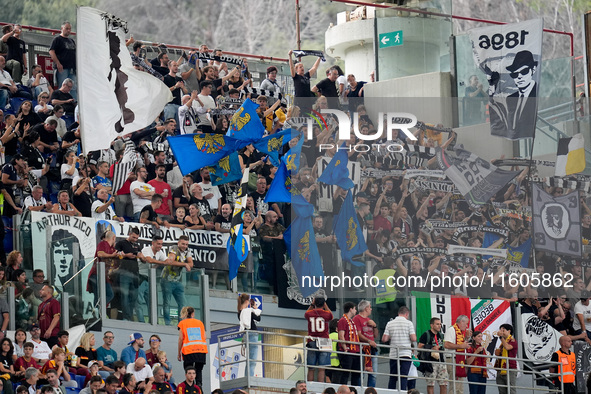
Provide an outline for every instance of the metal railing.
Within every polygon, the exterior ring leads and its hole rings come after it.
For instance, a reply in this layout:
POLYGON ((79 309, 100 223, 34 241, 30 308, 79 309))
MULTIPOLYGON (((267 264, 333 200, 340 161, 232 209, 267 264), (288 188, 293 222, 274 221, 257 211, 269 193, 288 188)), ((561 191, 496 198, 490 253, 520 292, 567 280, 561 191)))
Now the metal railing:
MULTIPOLYGON (((321 368, 337 372, 343 372, 360 376, 360 387, 367 387, 364 381, 365 375, 371 374, 388 378, 390 387, 397 381, 396 387, 400 388, 401 379, 434 380, 426 376, 411 376, 407 374, 393 374, 378 371, 377 364, 372 373, 364 370, 364 357, 372 357, 384 361, 396 360, 397 366, 397 371, 401 371, 402 363, 411 363, 419 360, 406 357, 382 355, 386 350, 390 351, 392 346, 377 344, 378 354, 374 355, 368 355, 361 352, 355 354, 359 359, 359 369, 346 369, 330 366, 308 366, 307 357, 309 351, 322 351, 308 348, 306 344, 311 337, 298 335, 261 331, 257 331, 258 334, 276 341, 280 338, 285 342, 300 342, 300 346, 260 342, 254 344, 250 342, 249 335, 243 335, 250 331, 240 331, 218 337, 218 353, 237 346, 235 342, 223 344, 229 338, 235 339, 236 334, 242 334, 242 352, 244 358, 227 362, 219 357, 220 383, 220 388, 225 391, 238 388, 255 388, 270 387, 288 389, 295 386, 295 382, 284 378, 262 377, 255 377, 250 370, 255 363, 262 363, 264 376, 267 370, 282 366, 293 367, 295 362, 287 362, 276 359, 261 357, 253 360, 249 359, 250 347, 255 345, 261 349, 258 355, 270 352, 274 349, 286 349, 302 352, 301 363, 295 365, 304 368, 304 376, 306 376, 308 368, 321 368), (245 371, 229 379, 221 379, 223 369, 237 366, 237 371, 245 371)), ((464 380, 456 375, 456 367, 469 368, 466 364, 458 364, 455 357, 459 353, 452 350, 436 350, 443 357, 438 361, 420 361, 443 366, 451 373, 447 379, 437 379, 438 384, 444 382, 455 391, 455 384, 482 385, 492 387, 504 387, 537 392, 564 392, 563 373, 551 373, 526 367, 532 361, 527 359, 465 353, 466 358, 472 356, 489 359, 504 360, 503 367, 490 366, 484 367, 489 371, 494 371, 507 376, 507 384, 500 384, 493 380, 489 380, 485 383, 471 382, 464 380), (529 386, 520 386, 514 378, 520 373, 530 375, 533 383, 529 386), (550 388, 546 386, 535 386, 540 380, 549 383, 550 388), (509 368, 510 360, 516 362, 518 368, 509 368), (560 387, 552 387, 555 379, 561 382, 560 387)), ((397 346, 397 354, 402 350, 411 350, 414 355, 423 352, 433 352, 429 349, 397 346)), ((361 349, 369 344, 362 342, 338 341, 337 343, 359 345, 361 349)), ((560 363, 556 362, 545 363, 545 368, 555 368, 558 372, 560 363)), ((351 355, 351 353, 332 350, 331 354, 344 355, 351 355)), ((307 381, 309 389, 314 382, 307 381)), ((336 384, 346 384, 343 382, 332 382, 336 384)), ((322 383, 324 388, 327 383, 322 383)), ((387 388, 375 386, 382 389, 387 388)))

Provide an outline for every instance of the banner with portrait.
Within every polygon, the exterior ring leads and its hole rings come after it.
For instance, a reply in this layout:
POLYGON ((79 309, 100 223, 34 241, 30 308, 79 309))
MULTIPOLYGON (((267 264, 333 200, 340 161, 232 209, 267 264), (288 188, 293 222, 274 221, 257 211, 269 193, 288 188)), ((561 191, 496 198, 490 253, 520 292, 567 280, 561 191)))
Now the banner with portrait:
MULTIPOLYGON (((66 291, 70 294, 82 294, 83 307, 78 304, 79 310, 83 310, 90 317, 93 310, 93 295, 85 290, 90 266, 85 269, 73 280, 63 285, 94 258, 97 246, 106 230, 112 230, 116 235, 116 242, 127 238, 131 227, 137 227, 140 232, 138 243, 141 248, 149 246, 154 235, 163 236, 163 250, 167 256, 169 248, 176 245, 180 236, 185 235, 189 237, 189 249, 194 261, 194 269, 203 268, 210 270, 228 271, 227 241, 230 234, 200 230, 182 230, 178 228, 165 228, 157 229, 151 225, 143 224, 101 220, 82 217, 74 217, 62 214, 54 214, 31 212, 31 229, 32 243, 40 247, 33 247, 33 269, 43 269, 50 283, 53 283, 58 292, 66 291)), ((238 272, 252 272, 252 259, 250 255, 240 268, 238 272)), ((250 242, 248 235, 244 237, 250 242)))
POLYGON ((541 74, 543 19, 538 19, 512 24, 496 25, 488 27, 472 29, 468 32, 472 43, 474 61, 477 67, 486 74, 488 85, 489 107, 491 134, 513 140, 534 138, 541 74))
POLYGON ((533 235, 535 249, 563 255, 567 255, 581 257, 582 251, 581 219, 579 191, 573 192, 566 195, 556 197, 545 192, 542 186, 534 183, 532 188, 533 221, 534 237, 533 235))

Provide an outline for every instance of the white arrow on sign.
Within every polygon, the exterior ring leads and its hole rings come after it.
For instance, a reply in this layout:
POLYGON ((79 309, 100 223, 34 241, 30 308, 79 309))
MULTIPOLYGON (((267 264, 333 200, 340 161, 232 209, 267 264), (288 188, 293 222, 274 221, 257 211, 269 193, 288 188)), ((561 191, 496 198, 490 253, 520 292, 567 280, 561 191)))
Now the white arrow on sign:
POLYGON ((381 41, 382 44, 384 45, 388 44, 386 43, 390 41, 390 40, 387 36, 383 36, 383 37, 381 41))

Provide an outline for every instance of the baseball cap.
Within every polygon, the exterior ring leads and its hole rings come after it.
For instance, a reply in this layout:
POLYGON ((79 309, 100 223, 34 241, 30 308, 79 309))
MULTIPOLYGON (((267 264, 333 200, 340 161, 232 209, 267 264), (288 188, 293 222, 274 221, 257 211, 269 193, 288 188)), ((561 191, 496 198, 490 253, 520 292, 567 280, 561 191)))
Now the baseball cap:
POLYGON ((92 360, 88 362, 88 368, 90 369, 93 365, 97 364, 98 366, 98 361, 94 360, 92 360))
POLYGON ((29 331, 31 331, 35 329, 39 329, 40 328, 38 324, 36 323, 32 324, 29 327, 29 331))
POLYGON ((142 334, 138 333, 134 333, 130 335, 130 343, 129 341, 128 345, 132 345, 136 340, 143 338, 142 334))

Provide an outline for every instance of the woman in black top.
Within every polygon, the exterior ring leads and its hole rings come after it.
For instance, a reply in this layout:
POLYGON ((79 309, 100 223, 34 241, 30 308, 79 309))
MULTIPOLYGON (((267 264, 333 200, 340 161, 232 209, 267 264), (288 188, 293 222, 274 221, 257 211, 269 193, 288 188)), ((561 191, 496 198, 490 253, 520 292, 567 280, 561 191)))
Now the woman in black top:
POLYGON ((13 360, 13 356, 14 348, 11 340, 7 338, 3 338, 0 344, 0 375, 9 374, 12 376, 15 372, 13 366, 14 361, 13 360))
POLYGON ((27 124, 30 128, 42 122, 40 117, 33 111, 32 102, 28 100, 22 102, 18 110, 16 117, 17 117, 17 121, 21 126, 21 128, 25 127, 27 124))

